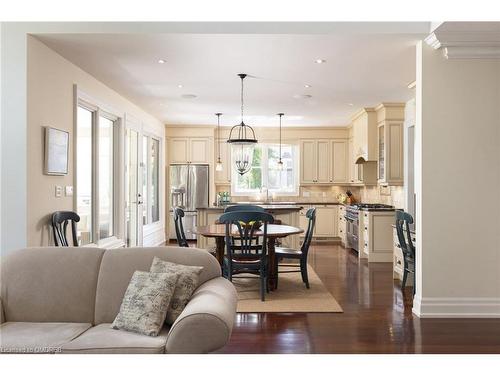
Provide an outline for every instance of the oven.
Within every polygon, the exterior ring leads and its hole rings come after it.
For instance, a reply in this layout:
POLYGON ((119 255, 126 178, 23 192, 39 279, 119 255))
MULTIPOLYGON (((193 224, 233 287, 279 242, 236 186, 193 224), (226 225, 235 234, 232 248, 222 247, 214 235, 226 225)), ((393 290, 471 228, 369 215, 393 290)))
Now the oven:
POLYGON ((347 247, 358 251, 358 236, 359 230, 358 232, 359 222, 359 212, 356 208, 352 207, 347 207, 345 216, 346 222, 346 237, 347 247))

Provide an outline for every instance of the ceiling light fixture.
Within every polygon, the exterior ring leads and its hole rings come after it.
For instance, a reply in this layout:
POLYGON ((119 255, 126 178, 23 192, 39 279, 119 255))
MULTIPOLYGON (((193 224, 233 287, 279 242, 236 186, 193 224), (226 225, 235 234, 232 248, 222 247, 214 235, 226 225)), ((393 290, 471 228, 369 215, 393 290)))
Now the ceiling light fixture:
POLYGON ((282 143, 281 139, 282 133, 282 116, 284 116, 284 113, 280 113, 276 114, 279 116, 279 160, 277 164, 278 170, 281 171, 283 170, 282 153, 282 143))
POLYGON ((197 98, 197 95, 191 94, 185 94, 181 95, 182 98, 187 99, 193 99, 197 98))
POLYGON ((241 80, 241 123, 232 127, 227 142, 233 147, 233 155, 235 159, 235 164, 237 172, 241 175, 243 175, 251 169, 255 144, 258 142, 255 136, 255 133, 252 127, 244 123, 244 80, 247 75, 245 74, 238 74, 241 80))
POLYGON ((320 64, 326 63, 326 60, 324 59, 317 59, 316 58, 315 63, 320 64))
POLYGON ((162 59, 159 59, 158 62, 159 64, 163 64, 166 63, 166 60, 162 59))
POLYGON ((218 154, 218 158, 216 164, 215 170, 219 172, 223 170, 223 165, 221 161, 220 144, 220 115, 221 117, 222 113, 215 113, 215 114, 217 117, 217 138, 218 154))
POLYGON ((305 84, 304 87, 306 88, 310 88, 313 87, 309 84, 305 84))
POLYGON ((183 88, 183 86, 184 85, 180 84, 176 87, 181 88, 183 88))

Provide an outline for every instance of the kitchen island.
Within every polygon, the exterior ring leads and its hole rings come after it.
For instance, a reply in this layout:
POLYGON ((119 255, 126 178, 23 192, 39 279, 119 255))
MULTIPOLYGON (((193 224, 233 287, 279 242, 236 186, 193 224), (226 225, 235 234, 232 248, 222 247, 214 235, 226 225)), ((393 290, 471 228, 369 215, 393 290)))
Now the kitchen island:
MULTIPOLYGON (((255 204, 263 208, 275 218, 275 220, 280 220, 282 224, 289 225, 295 227, 300 227, 299 214, 302 206, 298 204, 255 204)), ((214 224, 224 212, 225 206, 213 206, 206 208, 197 208, 197 226, 202 226, 214 224)), ((211 238, 206 238, 197 234, 197 248, 215 248, 215 240, 211 238)), ((281 246, 289 247, 299 249, 299 235, 293 235, 287 237, 282 240, 281 246)))

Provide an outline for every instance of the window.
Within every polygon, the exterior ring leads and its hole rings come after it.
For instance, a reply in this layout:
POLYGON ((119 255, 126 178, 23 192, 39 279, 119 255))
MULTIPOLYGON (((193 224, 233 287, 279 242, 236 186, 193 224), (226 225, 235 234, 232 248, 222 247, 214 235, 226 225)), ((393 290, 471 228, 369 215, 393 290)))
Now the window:
POLYGON ((97 244, 101 241, 116 236, 116 217, 115 213, 116 191, 114 182, 115 168, 117 162, 116 153, 116 144, 117 122, 118 118, 84 102, 79 102, 77 110, 76 161, 77 166, 76 183, 76 209, 81 219, 77 228, 78 241, 81 246, 92 243, 97 244))
POLYGON ((294 145, 282 145, 282 154, 283 170, 278 170, 279 152, 279 145, 275 144, 258 144, 254 150, 251 170, 242 176, 238 174, 233 166, 231 166, 232 174, 232 180, 237 182, 232 187, 232 195, 246 195, 259 193, 266 188, 272 193, 280 195, 298 195, 298 147, 294 145))
POLYGON ((142 178, 143 216, 143 225, 154 223, 160 221, 160 199, 159 184, 160 142, 158 139, 148 136, 143 136, 143 143, 142 147, 143 153, 142 178))

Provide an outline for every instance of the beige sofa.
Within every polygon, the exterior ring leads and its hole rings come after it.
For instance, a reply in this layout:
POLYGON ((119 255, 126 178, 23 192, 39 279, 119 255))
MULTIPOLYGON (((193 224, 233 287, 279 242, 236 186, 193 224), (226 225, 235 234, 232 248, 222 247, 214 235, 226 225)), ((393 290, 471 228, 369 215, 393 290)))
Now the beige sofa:
POLYGON ((223 347, 230 337, 236 311, 237 296, 234 286, 221 276, 220 266, 214 257, 205 251, 200 249, 173 247, 133 248, 106 250, 95 248, 31 248, 15 251, 2 259, 1 268, 1 301, 0 351, 6 353, 208 353, 223 347), (157 338, 109 328, 118 312, 124 294, 134 270, 148 271, 154 256, 174 263, 203 266, 203 270, 200 276, 200 284, 183 312, 171 327, 165 327, 157 338))

